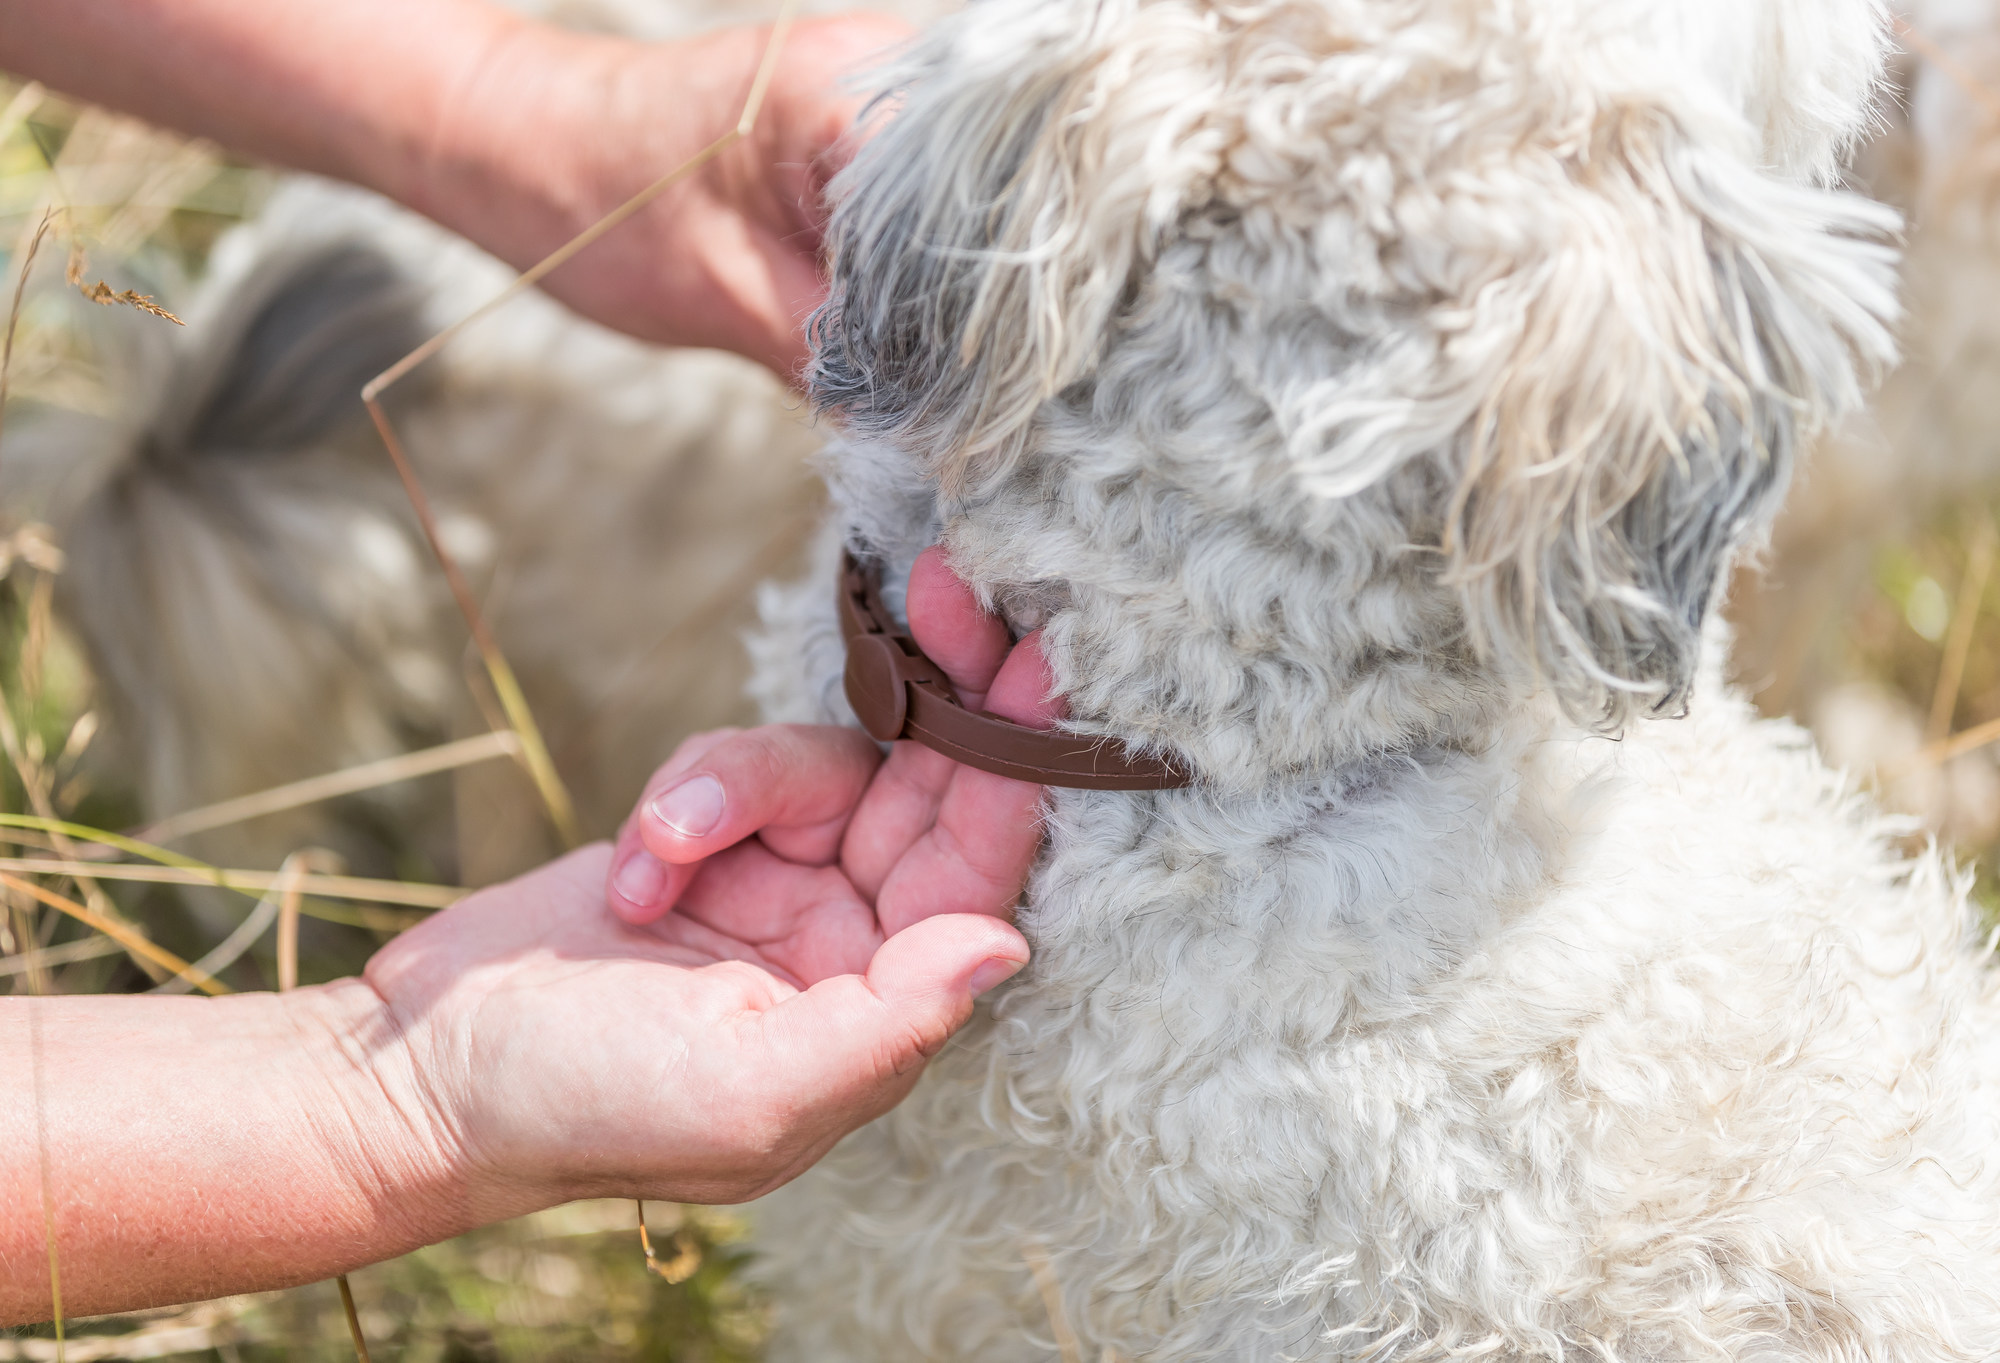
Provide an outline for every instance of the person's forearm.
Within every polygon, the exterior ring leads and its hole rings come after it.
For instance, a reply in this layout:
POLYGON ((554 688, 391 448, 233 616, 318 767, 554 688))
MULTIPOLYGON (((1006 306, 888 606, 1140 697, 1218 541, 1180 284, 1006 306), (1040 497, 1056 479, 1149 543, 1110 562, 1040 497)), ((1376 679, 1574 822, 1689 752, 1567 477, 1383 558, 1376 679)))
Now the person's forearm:
POLYGON ((482 0, 341 0, 48 0, 0 0, 0 67, 37 79, 63 92, 284 165, 346 178, 408 202, 422 197, 421 181, 441 153, 436 141, 455 125, 449 113, 492 61, 538 28, 482 0))
POLYGON ((401 1253, 486 1221, 528 1209, 466 1182, 456 1152, 440 1147, 439 1130, 375 993, 356 980, 285 996, 258 994, 214 1000, 119 996, 0 1000, 0 1248, 0 1325, 51 1318, 44 1208, 52 1212, 65 1315, 84 1315, 298 1284, 401 1253))

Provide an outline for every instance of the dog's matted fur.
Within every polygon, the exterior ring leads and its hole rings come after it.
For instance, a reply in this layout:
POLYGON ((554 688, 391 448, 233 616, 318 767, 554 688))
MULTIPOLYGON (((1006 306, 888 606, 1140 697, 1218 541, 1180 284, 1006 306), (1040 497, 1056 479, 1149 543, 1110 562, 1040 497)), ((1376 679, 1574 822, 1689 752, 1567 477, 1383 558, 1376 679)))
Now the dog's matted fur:
POLYGON ((935 1062, 911 1098, 762 1209, 769 1270, 782 1285, 786 1360, 1046 1360, 1057 1335, 1028 1263, 1045 1254, 1087 1359, 1947 1359, 2000 1354, 2000 1018, 1962 888, 1935 855, 1899 860, 1885 824, 1784 724, 1759 721, 1696 660, 1720 571, 1782 494, 1796 440, 1857 402, 1858 375, 1889 357, 1891 217, 1829 186, 1840 147, 1863 125, 1885 38, 1871 0, 1028 0, 977 6, 929 35, 900 76, 900 110, 839 187, 832 300, 818 321, 817 393, 855 432, 830 460, 838 515, 817 572, 769 598, 758 688, 774 718, 842 717, 830 557, 841 537, 899 568, 940 533, 958 570, 1045 645, 1077 726, 1175 756, 1200 776, 1188 791, 1053 794, 1048 847, 1019 914, 1035 959, 935 1062))

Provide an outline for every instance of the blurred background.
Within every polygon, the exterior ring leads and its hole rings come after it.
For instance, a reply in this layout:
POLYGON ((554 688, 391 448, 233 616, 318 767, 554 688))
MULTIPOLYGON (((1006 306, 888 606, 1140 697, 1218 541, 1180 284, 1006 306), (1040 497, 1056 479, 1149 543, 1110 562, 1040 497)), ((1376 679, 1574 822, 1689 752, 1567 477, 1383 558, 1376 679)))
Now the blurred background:
MULTIPOLYGON (((13 307, 0 449, 0 811, 33 825, 0 829, 0 992, 186 990, 132 935, 240 990, 337 978, 451 890, 504 878, 560 847, 493 693, 355 390, 418 342, 500 291, 511 272, 420 220, 363 193, 234 163, 220 153, 0 77, 0 305, 13 307), (327 880, 215 889, 202 866, 268 874, 285 868, 375 881, 334 895, 327 880), (141 856, 92 841, 92 829, 127 833, 160 850, 141 856), (82 906, 108 933, 49 906, 51 896, 82 906)), ((391 413, 436 507, 439 536, 463 568, 520 682, 589 837, 610 833, 650 771, 687 732, 748 719, 741 640, 759 582, 790 573, 820 507, 809 458, 819 442, 793 395, 747 361, 626 342, 530 295, 485 318, 393 394, 391 413)), ((1933 2, 1909 9, 1880 128, 1853 155, 1851 183, 1906 215, 1904 360, 1863 415, 1817 442, 1769 547, 1731 586, 1732 676, 1768 714, 1808 726, 1830 760, 1960 858, 1982 907, 2000 922, 2000 68, 2000 4, 1933 2)), ((652 1206, 658 1272, 641 1257, 630 1203, 582 1203, 479 1232, 352 1275, 361 1324, 376 1360, 754 1359, 766 1314, 742 1276, 741 1221, 728 1211, 652 1206)), ((70 1325, 68 1359, 345 1359, 354 1355, 333 1284, 70 1325)), ((659 36, 770 16, 746 0, 521 4, 577 27, 659 36)), ((51 1329, 0 1332, 0 1360, 55 1358, 51 1329)))

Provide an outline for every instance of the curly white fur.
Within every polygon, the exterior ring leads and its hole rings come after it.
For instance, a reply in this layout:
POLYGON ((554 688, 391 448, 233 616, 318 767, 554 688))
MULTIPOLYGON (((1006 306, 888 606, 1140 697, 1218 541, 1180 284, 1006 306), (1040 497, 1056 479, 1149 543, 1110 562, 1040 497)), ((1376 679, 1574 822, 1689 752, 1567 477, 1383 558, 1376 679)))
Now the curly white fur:
POLYGON ((1824 183, 1865 116, 1884 41, 1872 0, 1241 0, 1036 0, 975 9, 935 31, 900 78, 901 111, 850 172, 835 219, 835 294, 819 325, 818 390, 858 431, 830 457, 838 515, 813 577, 769 596, 757 690, 774 715, 840 718, 829 556, 843 537, 901 564, 941 531, 960 570, 1020 625, 1038 624, 1078 727, 1179 756, 1201 779, 1184 792, 1054 794, 1047 850, 1020 914, 1035 960, 934 1064, 910 1100, 762 1209, 769 1270, 783 1288, 782 1359, 1025 1361, 1053 1355, 1055 1332, 1027 1263, 1046 1253, 1085 1355, 1162 1360, 1519 1358, 1958 1359, 2000 1354, 2000 1015, 1960 885, 1936 856, 1899 860, 1887 825, 1822 766, 1796 728, 1758 720, 1713 677, 1722 639, 1701 624, 1731 550, 1762 533, 1798 438, 1855 403, 1859 373, 1888 359, 1890 219, 1824 183))

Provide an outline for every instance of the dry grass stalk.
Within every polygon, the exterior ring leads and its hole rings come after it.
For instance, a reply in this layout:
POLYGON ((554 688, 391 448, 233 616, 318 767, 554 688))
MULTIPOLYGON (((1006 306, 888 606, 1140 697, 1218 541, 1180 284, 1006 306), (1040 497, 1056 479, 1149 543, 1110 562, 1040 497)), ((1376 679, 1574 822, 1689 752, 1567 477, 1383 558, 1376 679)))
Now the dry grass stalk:
POLYGON ((192 857, 124 835, 65 820, 39 815, 16 814, 0 812, 0 828, 23 830, 46 835, 46 843, 23 837, 0 839, 56 849, 68 845, 57 839, 66 838, 97 844, 164 865, 176 866, 192 870, 213 871, 213 867, 192 857))
POLYGON ((370 1363, 370 1357, 361 1328, 356 1307, 347 1276, 343 1274, 336 1279, 352 1341, 359 1363, 370 1363))
MULTIPOLYGON (((44 662, 53 628, 53 603, 54 573, 44 571, 35 573, 28 594, 28 602, 21 654, 22 665, 16 678, 21 709, 30 716, 38 709, 43 693, 45 678, 44 662)), ((39 733, 31 731, 26 737, 24 752, 39 767, 43 765, 47 755, 39 733)))
POLYGON ((1021 1254, 1030 1270, 1044 1306, 1063 1363, 1083 1363, 1081 1346, 1068 1320, 1062 1299, 1060 1285, 1045 1248, 1036 1241, 1022 1243, 1021 1254))
POLYGON ((44 905, 71 916, 96 931, 116 941, 134 956, 146 959, 167 977, 187 973, 193 978, 196 987, 212 995, 228 992, 225 987, 177 956, 149 940, 129 925, 101 916, 85 906, 0 869, 0 884, 18 893, 28 895, 44 905))
POLYGON ((561 779, 517 679, 495 639, 457 563, 443 544, 431 505, 380 403, 363 393, 368 410, 386 446, 433 555, 464 619, 508 723, 522 743, 523 761, 557 831, 566 846, 575 848, 582 840, 572 798, 561 779))
MULTIPOLYGON (((296 925, 302 891, 300 883, 304 871, 312 864, 325 862, 332 855, 316 848, 289 854, 279 868, 273 888, 260 898, 246 919, 220 943, 194 963, 193 969, 214 978, 248 951, 276 921, 280 926, 278 949, 279 991, 286 990, 296 984, 296 925), (288 922, 291 928, 287 945, 285 927, 288 922), (288 953, 291 975, 287 980, 288 953)), ((151 991, 163 994, 184 993, 193 983, 192 975, 180 975, 151 991)))
MULTIPOLYGON (((261 893, 259 883, 268 873, 228 871, 187 856, 118 834, 78 824, 32 816, 0 812, 0 828, 25 831, 0 834, 0 841, 36 847, 54 847, 53 839, 37 836, 50 831, 117 849, 164 867, 177 868, 191 878, 182 883, 219 886, 245 893, 261 893)), ((418 882, 380 882, 328 875, 319 882, 357 891, 352 895, 341 894, 333 897, 354 899, 362 906, 385 902, 373 892, 383 887, 405 899, 416 897, 423 901, 415 906, 424 910, 442 906, 432 901, 467 892, 461 889, 418 882)), ((338 908, 321 902, 301 911, 321 919, 392 933, 403 931, 427 915, 370 907, 338 908)), ((103 861, 86 862, 93 874, 106 879, 136 880, 146 878, 137 873, 149 869, 103 861)), ((41 875, 52 863, 49 857, 20 859, 12 865, 41 875)))
MULTIPOLYGON (((66 858, 81 865, 76 849, 69 841, 68 826, 57 818, 53 798, 53 784, 39 754, 23 742, 6 699, 0 696, 0 746, 16 770, 29 801, 51 837, 56 850, 66 858)), ((52 583, 45 572, 30 595, 28 627, 16 674, 31 699, 37 694, 44 662, 41 651, 50 635, 47 617, 52 607, 52 583)), ((145 935, 129 923, 92 876, 87 865, 70 875, 95 916, 121 924, 128 930, 121 942, 132 936, 143 940, 145 935)), ((165 979, 149 953, 130 953, 135 963, 157 984, 165 979)))
POLYGON ((1934 66, 1951 80, 1988 115, 1989 120, 2000 122, 2000 96, 1929 37, 1902 19, 1894 20, 1894 31, 1910 50, 1934 66))
POLYGON ((149 295, 140 294, 131 289, 114 290, 101 278, 93 283, 86 283, 85 269, 87 262, 86 254, 80 240, 72 238, 65 278, 87 300, 104 306, 123 305, 156 316, 180 326, 186 325, 179 317, 162 307, 149 295))
POLYGON ((437 353, 469 325, 533 286, 634 215, 671 186, 683 180, 754 130, 785 38, 796 12, 798 0, 783 0, 736 125, 522 273, 495 296, 424 342, 363 387, 361 398, 389 452, 436 561, 463 616, 510 726, 521 736, 524 761, 561 839, 572 848, 582 841, 571 798, 558 773, 516 677, 495 640, 455 560, 443 544, 427 496, 379 399, 389 388, 437 353))
POLYGON ((674 1285, 687 1282, 701 1266, 702 1256, 698 1241, 683 1227, 672 1235, 673 1257, 663 1261, 657 1257, 645 1218, 645 1202, 641 1200, 636 1203, 638 1219, 638 1233, 647 1271, 674 1285))
POLYGON ((120 953, 124 949, 113 940, 98 935, 48 947, 38 947, 26 952, 0 958, 0 976, 27 975, 36 970, 45 970, 120 953))
POLYGON ((24 253, 12 296, 4 338, 0 343, 0 433, 4 433, 4 421, 11 380, 16 339, 26 286, 36 257, 52 223, 53 211, 44 211, 24 253))
MULTIPOLYGON (((217 887, 256 896, 272 891, 283 873, 207 867, 201 868, 39 858, 0 857, 0 872, 34 875, 92 876, 100 879, 146 883, 217 887)), ((300 888, 304 894, 334 899, 435 910, 448 906, 471 892, 464 887, 380 880, 338 875, 310 874, 301 877, 300 888)))
POLYGON ((39 995, 50 992, 50 979, 41 956, 42 939, 37 930, 37 910, 33 900, 8 890, 4 896, 7 910, 9 950, 17 953, 27 977, 26 984, 30 993, 39 995))
POLYGON ((133 832, 132 837, 155 843, 171 842, 179 838, 314 803, 503 757, 521 758, 524 750, 520 737, 510 730, 497 730, 482 735, 363 764, 174 814, 133 832))
POLYGON ((64 1363, 65 1353, 64 1315, 61 1296, 59 1255, 55 1221, 52 1163, 47 1128, 47 1106, 41 1026, 41 1007, 37 1004, 28 1009, 28 1023, 40 1190, 55 1342, 54 1356, 58 1363, 64 1363))
MULTIPOLYGON (((314 849, 289 854, 279 870, 284 883, 278 893, 282 903, 277 953, 278 991, 284 993, 296 987, 298 974, 297 945, 297 923, 304 868, 312 861, 325 858, 328 854, 314 849)), ((369 1355, 347 1275, 339 1274, 336 1279, 353 1347, 360 1363, 369 1363, 369 1355)))
MULTIPOLYGON (((279 892, 279 913, 276 946, 277 987, 279 992, 286 992, 296 987, 298 978, 298 929, 303 889, 301 876, 294 874, 279 892)), ((300 872, 307 868, 314 853, 309 852, 303 856, 294 853, 281 867, 281 875, 296 862, 300 872)))
POLYGON ((20 125, 28 119, 47 100, 47 89, 39 82, 30 82, 20 88, 0 112, 0 144, 11 138, 20 125))
POLYGON ((1885 769, 1884 775, 1890 777, 1900 776, 1912 771, 1943 764, 1963 755, 2000 741, 2000 718, 1982 723, 1942 741, 1928 745, 1909 761, 1885 769))
POLYGON ((1927 744, 1935 744, 1948 737, 1980 609, 1993 567, 1996 547, 1996 529, 1989 514, 1979 521, 1968 556, 1968 563, 1958 591, 1926 731, 1927 744))
POLYGON ((102 937, 92 937, 56 946, 39 948, 0 958, 0 976, 30 975, 30 992, 41 993, 46 989, 35 987, 33 976, 52 967, 74 963, 116 953, 124 950, 113 940, 102 937))

